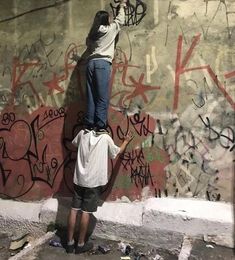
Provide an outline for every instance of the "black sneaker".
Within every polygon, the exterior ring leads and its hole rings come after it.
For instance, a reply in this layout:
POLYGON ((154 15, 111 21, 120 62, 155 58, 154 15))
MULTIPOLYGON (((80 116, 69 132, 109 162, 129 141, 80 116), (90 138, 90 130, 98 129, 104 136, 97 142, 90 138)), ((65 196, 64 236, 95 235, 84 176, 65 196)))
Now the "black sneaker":
POLYGON ((94 130, 94 126, 91 124, 85 124, 83 128, 85 130, 90 131, 94 130))
POLYGON ((85 134, 88 133, 94 129, 89 129, 85 128, 84 131, 85 134))
POLYGON ((107 129, 103 128, 100 128, 96 130, 96 134, 98 135, 105 134, 110 134, 107 129))
POLYGON ((93 249, 93 243, 91 242, 86 242, 83 246, 79 247, 78 245, 75 249, 75 254, 79 254, 89 251, 93 249))
POLYGON ((69 254, 73 253, 74 249, 74 244, 70 245, 67 245, 66 248, 66 252, 69 254))

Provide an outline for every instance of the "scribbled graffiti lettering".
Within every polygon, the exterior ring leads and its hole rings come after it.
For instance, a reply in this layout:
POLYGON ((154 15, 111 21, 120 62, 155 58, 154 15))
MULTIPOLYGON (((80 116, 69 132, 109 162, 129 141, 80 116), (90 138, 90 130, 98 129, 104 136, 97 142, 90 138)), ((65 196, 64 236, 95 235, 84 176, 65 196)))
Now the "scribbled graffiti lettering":
MULTIPOLYGON (((134 0, 130 0, 128 1, 127 2, 127 6, 125 10, 125 17, 126 15, 125 24, 126 26, 137 25, 140 23, 146 14, 147 8, 147 4, 140 0, 135 0, 135 4, 134 2, 133 4, 134 0)), ((116 16, 119 6, 119 0, 114 0, 114 4, 111 3, 110 5, 112 9, 114 17, 115 16, 116 16)))
POLYGON ((226 149, 229 149, 229 151, 233 151, 233 150, 235 146, 235 141, 234 130, 229 126, 219 130, 216 130, 216 128, 212 126, 209 118, 207 117, 206 116, 205 121, 200 114, 199 116, 200 120, 209 131, 209 135, 208 138, 210 141, 214 141, 219 139, 220 141, 221 146, 226 149))
POLYGON ((128 165, 130 168, 133 164, 137 163, 141 165, 145 164, 144 163, 144 154, 142 149, 138 150, 133 150, 130 152, 126 152, 121 155, 120 158, 124 167, 124 169, 127 169, 128 165))
POLYGON ((51 109, 41 108, 42 112, 33 117, 31 121, 27 122, 26 120, 18 119, 13 112, 5 113, 1 116, 1 123, 6 127, 0 129, 0 162, 1 160, 0 167, 1 181, 3 186, 6 187, 11 184, 12 181, 15 181, 14 188, 5 195, 15 198, 21 197, 28 193, 33 187, 35 182, 42 182, 52 188, 53 188, 56 178, 61 173, 64 164, 67 158, 61 158, 61 151, 57 150, 58 145, 52 146, 58 142, 56 135, 55 127, 61 127, 63 122, 65 109, 62 107, 59 109, 51 109), (23 167, 19 167, 20 164, 23 167))
POLYGON ((15 57, 13 60, 12 79, 12 92, 14 96, 18 88, 26 86, 28 86, 32 89, 31 90, 37 98, 41 105, 42 104, 43 104, 33 84, 31 80, 28 80, 22 81, 26 72, 31 69, 35 67, 35 66, 39 66, 39 61, 34 61, 25 63, 21 63, 18 58, 15 57))
POLYGON ((208 200, 211 201, 220 201, 221 195, 222 194, 218 193, 218 189, 216 189, 212 191, 206 191, 206 195, 208 200))
POLYGON ((54 178, 57 174, 57 172, 58 162, 56 158, 52 158, 49 162, 47 162, 46 155, 46 148, 47 148, 46 146, 43 152, 42 159, 43 160, 37 160, 37 162, 33 163, 32 164, 32 180, 35 181, 40 181, 44 182, 50 186, 51 187, 53 187, 54 182, 54 178))
POLYGON ((1 163, 0 161, 0 173, 2 177, 2 182, 4 187, 5 186, 7 182, 9 175, 10 177, 11 171, 12 170, 8 170, 4 169, 2 164, 1 163))
POLYGON ((1 122, 3 125, 7 125, 15 121, 15 114, 11 112, 12 113, 4 113, 2 116, 1 122))
POLYGON ((195 138, 192 132, 188 129, 184 129, 184 128, 180 126, 175 135, 175 152, 179 153, 181 149, 180 149, 183 145, 184 149, 184 153, 185 151, 185 147, 187 150, 191 149, 195 149, 196 147, 195 138))
POLYGON ((144 164, 146 165, 140 165, 135 168, 131 168, 131 181, 134 182, 137 187, 139 186, 143 188, 145 186, 149 185, 153 185, 152 173, 151 175, 151 173, 149 164, 144 164))
POLYGON ((131 119, 130 117, 130 121, 134 128, 138 134, 138 135, 143 136, 141 135, 147 136, 148 134, 152 134, 154 133, 150 130, 149 121, 149 115, 146 116, 148 117, 140 117, 140 114, 136 113, 131 119))
MULTIPOLYGON (((218 176, 224 181, 224 172, 231 171, 234 161, 232 154, 235 144, 235 135, 232 123, 234 104, 233 88, 235 75, 233 53, 230 43, 222 45, 217 35, 207 34, 212 25, 216 30, 215 18, 223 2, 209 5, 206 0, 206 9, 214 5, 215 13, 209 23, 206 16, 208 28, 204 31, 203 24, 199 23, 204 35, 203 45, 199 45, 201 36, 197 34, 189 41, 188 37, 198 31, 198 23, 193 20, 190 33, 186 25, 175 24, 177 16, 181 17, 185 0, 175 5, 170 0, 167 17, 163 17, 162 6, 155 1, 128 0, 125 12, 125 26, 141 26, 137 33, 133 30, 125 30, 119 35, 127 40, 117 45, 113 62, 110 84, 111 92, 108 128, 114 141, 119 145, 129 130, 135 135, 125 151, 118 159, 109 161, 109 187, 113 191, 111 199, 126 195, 132 199, 140 196, 144 186, 157 197, 172 195, 205 197, 209 200, 221 200, 221 185, 217 185, 218 176), (151 71, 149 61, 151 57, 159 63, 151 71), (165 49, 163 40, 166 47, 168 41, 177 42, 177 46, 170 44, 165 49), (175 34, 179 28, 183 33, 179 36, 175 34), (156 32, 162 32, 162 37, 156 37, 156 32), (149 14, 155 18, 149 16, 146 24, 142 24, 149 14), (213 61, 210 66, 205 60, 213 61), (154 20, 150 27, 147 22, 154 20), (150 75, 158 66, 156 73, 150 75), (167 35, 164 39, 164 28, 167 35), (151 10, 147 12, 150 4, 151 10)), ((53 195, 58 191, 60 185, 71 192, 73 183, 72 178, 78 149, 70 143, 81 128, 84 114, 82 110, 85 102, 85 60, 77 60, 87 46, 78 44, 79 39, 73 42, 63 40, 64 23, 58 33, 52 27, 45 33, 34 34, 19 41, 15 38, 4 39, 0 45, 0 108, 2 112, 0 116, 0 195, 10 198, 39 199, 53 195)), ((28 13, 40 11, 34 9, 0 21, 3 23, 17 18, 28 19, 28 13)), ((116 17, 119 0, 112 0, 111 4, 112 12, 116 17)), ((234 15, 228 3, 224 18, 234 15)), ((232 31, 227 18, 227 32, 232 31)), ((101 1, 101 5, 107 9, 106 1, 101 1)), ((13 22, 8 24, 13 26, 11 30, 15 30, 13 22)), ((75 7, 77 0, 69 7, 75 7)), ((71 23, 67 29, 72 29, 71 23)), ((45 6, 42 10, 50 7, 45 6)))
POLYGON ((42 122, 43 121, 47 119, 57 118, 60 117, 64 117, 65 113, 65 109, 62 107, 58 109, 54 109, 46 110, 44 113, 42 122))
POLYGON ((137 113, 132 116, 126 116, 127 123, 127 127, 124 129, 122 126, 118 125, 116 130, 118 138, 122 141, 123 137, 127 134, 127 132, 133 128, 136 134, 137 134, 140 136, 146 136, 150 134, 153 134, 153 128, 152 123, 150 126, 150 117, 149 115, 143 116, 138 113, 137 113))

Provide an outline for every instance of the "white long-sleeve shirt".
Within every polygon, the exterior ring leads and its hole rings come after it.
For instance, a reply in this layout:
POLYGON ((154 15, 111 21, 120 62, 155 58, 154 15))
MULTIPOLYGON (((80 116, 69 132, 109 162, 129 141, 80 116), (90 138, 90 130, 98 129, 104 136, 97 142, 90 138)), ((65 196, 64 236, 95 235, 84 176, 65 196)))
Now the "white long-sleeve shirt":
POLYGON ((117 16, 113 22, 109 25, 101 25, 99 28, 99 32, 103 34, 102 35, 97 41, 91 41, 90 39, 88 44, 91 51, 91 54, 88 59, 97 59, 101 58, 106 60, 112 63, 112 62, 114 55, 115 43, 115 39, 117 35, 121 29, 121 26, 124 25, 125 21, 125 13, 123 5, 121 5, 120 8, 119 12, 117 16))
POLYGON ((98 137, 94 131, 87 131, 81 130, 71 143, 78 147, 77 158, 74 173, 74 184, 84 187, 92 188, 100 186, 106 185, 108 181, 108 157, 114 159, 120 151, 120 148, 114 144, 114 142, 111 137, 107 134, 101 134, 98 137))

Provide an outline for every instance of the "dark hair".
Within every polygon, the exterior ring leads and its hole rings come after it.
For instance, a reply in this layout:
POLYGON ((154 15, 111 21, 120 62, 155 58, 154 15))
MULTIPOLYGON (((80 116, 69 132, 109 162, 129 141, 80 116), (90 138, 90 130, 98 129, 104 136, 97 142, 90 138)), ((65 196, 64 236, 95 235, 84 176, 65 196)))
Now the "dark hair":
POLYGON ((93 24, 88 35, 88 38, 94 41, 98 39, 101 35, 98 31, 100 26, 103 25, 109 25, 109 13, 105 11, 102 10, 97 12, 94 19, 93 24))

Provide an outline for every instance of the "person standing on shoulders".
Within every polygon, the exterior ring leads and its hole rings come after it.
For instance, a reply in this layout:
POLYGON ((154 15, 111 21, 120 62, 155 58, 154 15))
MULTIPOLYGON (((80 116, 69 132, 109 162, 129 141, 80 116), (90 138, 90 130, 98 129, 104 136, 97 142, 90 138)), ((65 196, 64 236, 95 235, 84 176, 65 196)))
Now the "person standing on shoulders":
POLYGON ((110 23, 110 17, 108 12, 102 10, 97 12, 95 16, 94 21, 87 38, 87 45, 90 55, 87 57, 88 61, 86 72, 87 107, 84 122, 88 130, 95 129, 98 134, 107 133, 107 123, 109 100, 109 84, 111 72, 112 61, 114 57, 115 47, 115 39, 125 22, 125 13, 124 9, 126 6, 126 0, 121 0, 118 9, 117 15, 113 22, 110 23))

